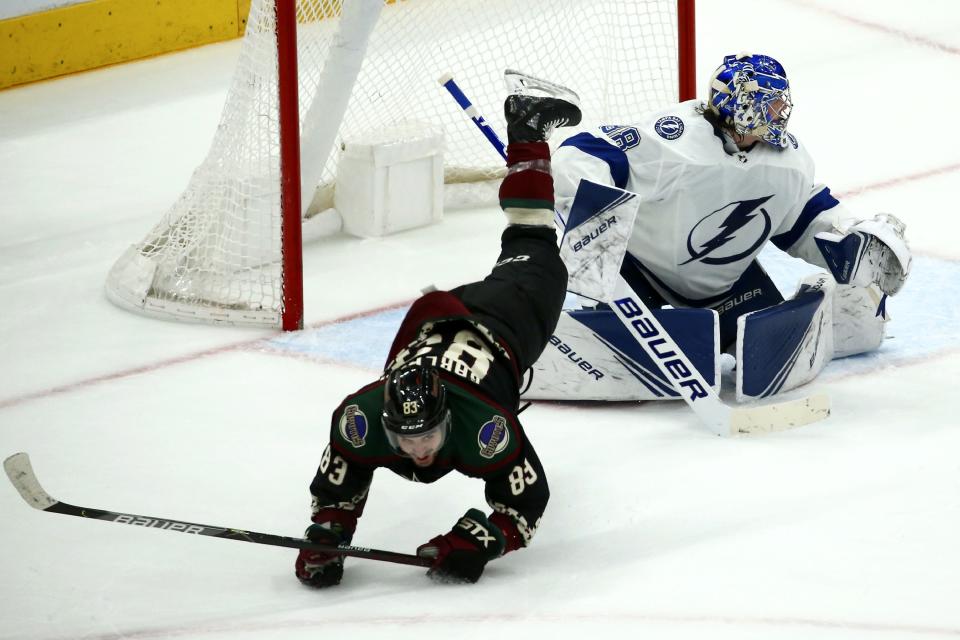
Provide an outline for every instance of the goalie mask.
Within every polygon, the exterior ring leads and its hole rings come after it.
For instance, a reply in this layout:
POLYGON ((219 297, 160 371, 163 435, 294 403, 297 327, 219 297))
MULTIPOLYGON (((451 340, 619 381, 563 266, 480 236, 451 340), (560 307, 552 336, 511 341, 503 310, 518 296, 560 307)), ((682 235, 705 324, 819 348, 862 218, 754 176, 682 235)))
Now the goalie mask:
POLYGON ((788 82, 785 71, 781 64, 769 56, 742 53, 744 54, 724 56, 723 64, 712 75, 709 88, 708 108, 720 117, 722 123, 732 128, 736 134, 755 136, 778 148, 786 147, 788 143, 786 132, 792 104, 788 82))
POLYGON ((446 391, 440 380, 437 370, 431 367, 420 365, 404 366, 390 373, 384 389, 384 406, 381 418, 388 443, 398 455, 411 458, 419 465, 424 466, 433 462, 433 458, 443 445, 449 432, 452 419, 446 400, 446 391))

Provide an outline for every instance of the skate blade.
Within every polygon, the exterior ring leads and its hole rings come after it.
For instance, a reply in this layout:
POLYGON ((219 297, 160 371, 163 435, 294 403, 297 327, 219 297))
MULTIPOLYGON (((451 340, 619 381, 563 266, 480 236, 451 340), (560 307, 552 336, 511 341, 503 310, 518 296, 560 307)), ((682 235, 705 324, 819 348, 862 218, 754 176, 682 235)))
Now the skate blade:
POLYGON ((579 108, 580 104, 580 98, 574 91, 562 85, 538 78, 516 70, 508 69, 504 71, 504 80, 508 91, 515 94, 530 95, 557 98, 571 103, 579 108))

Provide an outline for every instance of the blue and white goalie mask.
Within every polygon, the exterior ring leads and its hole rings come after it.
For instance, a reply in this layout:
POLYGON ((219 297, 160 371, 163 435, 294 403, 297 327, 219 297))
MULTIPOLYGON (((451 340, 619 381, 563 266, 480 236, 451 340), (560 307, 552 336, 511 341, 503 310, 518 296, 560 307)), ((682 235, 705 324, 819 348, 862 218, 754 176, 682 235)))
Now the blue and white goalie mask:
POLYGON ((712 74, 709 90, 708 108, 720 117, 721 121, 732 128, 739 135, 750 135, 755 136, 776 147, 782 148, 787 146, 787 125, 792 107, 788 80, 783 65, 769 56, 743 53, 725 56, 722 65, 712 74))

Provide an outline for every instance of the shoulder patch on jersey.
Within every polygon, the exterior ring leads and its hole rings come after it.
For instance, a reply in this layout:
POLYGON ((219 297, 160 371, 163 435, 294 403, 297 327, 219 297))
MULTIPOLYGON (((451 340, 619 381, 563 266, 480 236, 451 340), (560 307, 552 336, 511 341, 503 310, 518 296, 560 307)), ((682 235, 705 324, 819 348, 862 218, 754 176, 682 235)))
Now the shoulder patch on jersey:
POLYGON ((353 448, 359 448, 365 445, 369 427, 369 422, 363 411, 356 404, 346 406, 339 422, 339 430, 344 439, 352 444, 353 448))
POLYGON ((660 118, 654 125, 655 132, 666 140, 674 140, 680 137, 684 131, 684 125, 682 119, 677 116, 671 115, 660 118))
POLYGON ((479 430, 477 438, 481 457, 488 459, 492 458, 506 449, 509 443, 510 437, 507 421, 504 417, 497 415, 490 420, 482 425, 479 430))
POLYGON ((799 144, 796 137, 792 134, 790 133, 786 133, 787 137, 794 149, 798 149, 799 145, 799 144))

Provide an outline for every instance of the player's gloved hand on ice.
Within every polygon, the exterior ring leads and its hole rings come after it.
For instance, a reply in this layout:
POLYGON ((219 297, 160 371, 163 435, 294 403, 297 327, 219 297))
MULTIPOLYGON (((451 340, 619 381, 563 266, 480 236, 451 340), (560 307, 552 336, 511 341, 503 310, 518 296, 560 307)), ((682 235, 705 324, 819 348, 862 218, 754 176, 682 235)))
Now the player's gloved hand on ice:
MULTIPOLYGON (((340 583, 343 573, 343 556, 338 554, 301 549, 295 563, 295 574, 302 583, 309 586, 319 588, 334 586, 340 583)), ((333 546, 350 543, 355 525, 355 519, 342 522, 341 518, 324 520, 331 515, 322 511, 313 517, 315 521, 305 532, 304 537, 312 542, 333 546)))
POLYGON ((494 524, 478 509, 469 509, 449 533, 435 537, 417 549, 417 556, 435 558, 428 572, 430 577, 443 582, 465 582, 474 583, 478 581, 488 561, 501 555, 505 547, 504 536, 498 527, 494 524))
POLYGON ((909 273, 911 262, 911 253, 904 237, 905 224, 891 214, 879 214, 872 219, 859 222, 850 227, 845 234, 826 232, 816 234, 815 241, 834 277, 838 283, 864 287, 875 283, 884 294, 894 295, 901 289, 909 273))

